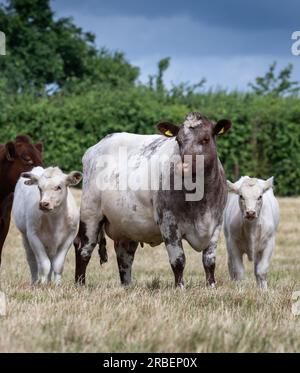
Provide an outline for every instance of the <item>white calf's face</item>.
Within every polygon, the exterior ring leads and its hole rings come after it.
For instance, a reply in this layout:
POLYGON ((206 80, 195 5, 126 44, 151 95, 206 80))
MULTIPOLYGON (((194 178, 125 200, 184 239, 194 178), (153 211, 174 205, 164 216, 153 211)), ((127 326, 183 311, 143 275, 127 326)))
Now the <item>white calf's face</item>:
POLYGON ((80 172, 74 171, 68 175, 64 174, 59 168, 48 167, 41 176, 34 175, 33 173, 23 173, 21 176, 28 179, 24 184, 31 185, 37 185, 40 192, 40 198, 39 207, 41 211, 48 212, 53 212, 59 208, 66 200, 69 186, 78 184, 82 178, 82 174, 80 172))
POLYGON ((40 201, 39 205, 40 209, 46 212, 52 211, 56 209, 65 201, 67 194, 67 186, 65 182, 65 177, 56 176, 51 178, 46 178, 42 176, 39 180, 37 184, 40 192, 40 201))
POLYGON ((244 183, 240 188, 239 193, 239 203, 242 214, 244 218, 248 220, 252 220, 256 219, 259 215, 261 210, 263 199, 263 189, 256 183, 253 185, 249 185, 244 183))
POLYGON ((228 181, 229 192, 236 193, 239 197, 239 204, 242 214, 243 218, 249 221, 255 220, 259 217, 263 203, 263 194, 268 190, 273 187, 273 178, 260 182, 260 180, 253 178, 246 178, 243 182, 239 188, 234 184, 228 181))

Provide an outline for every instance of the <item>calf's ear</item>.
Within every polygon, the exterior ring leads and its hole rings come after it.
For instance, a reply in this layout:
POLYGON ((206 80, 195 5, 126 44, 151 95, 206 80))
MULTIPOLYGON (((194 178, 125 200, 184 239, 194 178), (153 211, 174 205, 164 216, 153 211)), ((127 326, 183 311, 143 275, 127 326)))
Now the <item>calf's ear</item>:
POLYGON ((38 177, 32 173, 28 172, 22 172, 20 176, 26 179, 29 179, 25 181, 24 184, 29 185, 36 185, 38 182, 38 177))
POLYGON ((10 141, 11 142, 6 143, 5 147, 6 149, 6 157, 8 161, 14 161, 14 160, 16 157, 16 151, 14 142, 10 141))
POLYGON ((38 141, 35 145, 35 147, 41 154, 43 151, 43 143, 39 141, 39 143, 38 141))
POLYGON ((238 187, 233 183, 228 180, 227 181, 228 192, 231 193, 239 194, 238 187))
POLYGON ((77 171, 72 171, 71 173, 67 175, 66 181, 66 185, 69 186, 74 186, 78 184, 81 181, 82 177, 82 173, 77 171))
POLYGON ((160 122, 156 125, 157 127, 157 128, 164 136, 168 137, 172 137, 177 136, 177 135, 179 131, 180 127, 172 123, 168 122, 160 122))
POLYGON ((265 192, 271 188, 273 188, 274 182, 274 178, 273 176, 271 177, 265 181, 264 180, 263 192, 265 192))
POLYGON ((213 131, 214 135, 220 135, 224 134, 231 128, 232 124, 230 120, 225 119, 221 119, 216 123, 213 131))

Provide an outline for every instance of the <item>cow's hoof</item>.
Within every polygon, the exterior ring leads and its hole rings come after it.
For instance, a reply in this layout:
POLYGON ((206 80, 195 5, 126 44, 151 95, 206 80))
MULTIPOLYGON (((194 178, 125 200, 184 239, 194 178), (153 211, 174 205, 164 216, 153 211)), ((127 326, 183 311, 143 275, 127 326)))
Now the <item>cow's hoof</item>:
POLYGON ((216 283, 210 283, 212 284, 207 284, 206 288, 207 286, 207 289, 215 290, 217 288, 216 283))
POLYGON ((176 288, 181 290, 185 290, 185 287, 183 282, 181 283, 175 284, 175 286, 176 288))

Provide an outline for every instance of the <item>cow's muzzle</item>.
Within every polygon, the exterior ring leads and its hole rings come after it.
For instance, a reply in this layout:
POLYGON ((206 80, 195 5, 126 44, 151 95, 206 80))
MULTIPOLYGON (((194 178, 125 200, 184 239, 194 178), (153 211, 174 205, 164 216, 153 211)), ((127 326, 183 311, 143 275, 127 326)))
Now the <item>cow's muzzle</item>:
POLYGON ((48 202, 40 202, 39 205, 40 210, 44 211, 45 212, 49 212, 53 210, 50 206, 50 203, 48 202))
POLYGON ((252 210, 248 211, 246 211, 245 216, 246 219, 251 221, 257 218, 256 212, 252 210))

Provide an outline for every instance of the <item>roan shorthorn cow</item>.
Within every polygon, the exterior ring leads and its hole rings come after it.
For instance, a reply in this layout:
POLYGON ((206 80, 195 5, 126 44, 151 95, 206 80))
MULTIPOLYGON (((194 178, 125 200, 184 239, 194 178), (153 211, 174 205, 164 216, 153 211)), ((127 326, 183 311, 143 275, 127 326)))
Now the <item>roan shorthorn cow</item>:
POLYGON ((271 256, 275 247, 275 236, 279 221, 279 206, 273 192, 273 177, 265 181, 260 179, 246 177, 241 178, 235 183, 228 182, 229 194, 224 216, 224 227, 228 256, 228 264, 230 275, 233 280, 242 280, 244 276, 243 254, 247 254, 249 260, 254 262, 254 268, 257 284, 263 289, 267 289, 267 274, 271 256))
POLYGON ((231 122, 224 119, 214 123, 198 112, 188 114, 183 123, 179 126, 166 122, 160 122, 157 126, 162 135, 140 135, 125 133, 117 133, 109 135, 97 144, 87 150, 83 158, 83 188, 81 206, 79 234, 75 242, 76 262, 75 281, 84 284, 86 267, 97 241, 100 247, 100 258, 105 261, 105 246, 104 231, 114 242, 121 283, 126 285, 131 283, 131 269, 138 243, 147 243, 154 247, 164 241, 168 253, 171 266, 174 273, 176 286, 183 287, 183 273, 185 265, 185 256, 182 245, 183 238, 197 251, 203 253, 203 263, 206 274, 207 285, 215 287, 215 253, 223 218, 223 212, 227 198, 227 187, 225 175, 217 154, 216 143, 216 135, 224 133, 231 127, 231 122), (180 161, 176 166, 166 162, 158 173, 159 188, 119 188, 124 169, 120 161, 120 148, 126 149, 128 164, 132 165, 126 169, 128 179, 143 180, 147 179, 151 161, 155 167, 160 159, 178 157, 180 161), (195 177, 198 171, 204 173, 204 196, 199 200, 187 200, 185 187, 177 190, 172 182, 169 188, 162 188, 161 180, 167 175, 173 176, 178 169, 195 177), (110 158, 107 175, 102 163, 106 157, 110 158), (196 154, 203 157, 205 163, 197 167, 196 154), (103 180, 108 180, 108 188, 98 188, 103 180), (186 155, 191 156, 187 162, 186 155))
POLYGON ((79 210, 69 187, 78 184, 83 176, 80 172, 74 171, 67 175, 62 172, 58 167, 50 167, 45 169, 41 167, 36 167, 29 173, 22 173, 15 189, 15 193, 12 211, 15 222, 22 235, 23 244, 26 251, 27 259, 31 271, 32 283, 46 283, 52 281, 56 284, 60 283, 66 255, 76 236, 79 224, 79 210))
POLYGON ((34 167, 38 166, 42 166, 42 154, 43 146, 41 142, 34 144, 32 144, 29 137, 25 135, 18 135, 14 141, 10 141, 5 144, 0 144, 0 266, 1 264, 1 258, 2 250, 10 225, 11 211, 15 186, 22 172, 29 171, 34 167))

